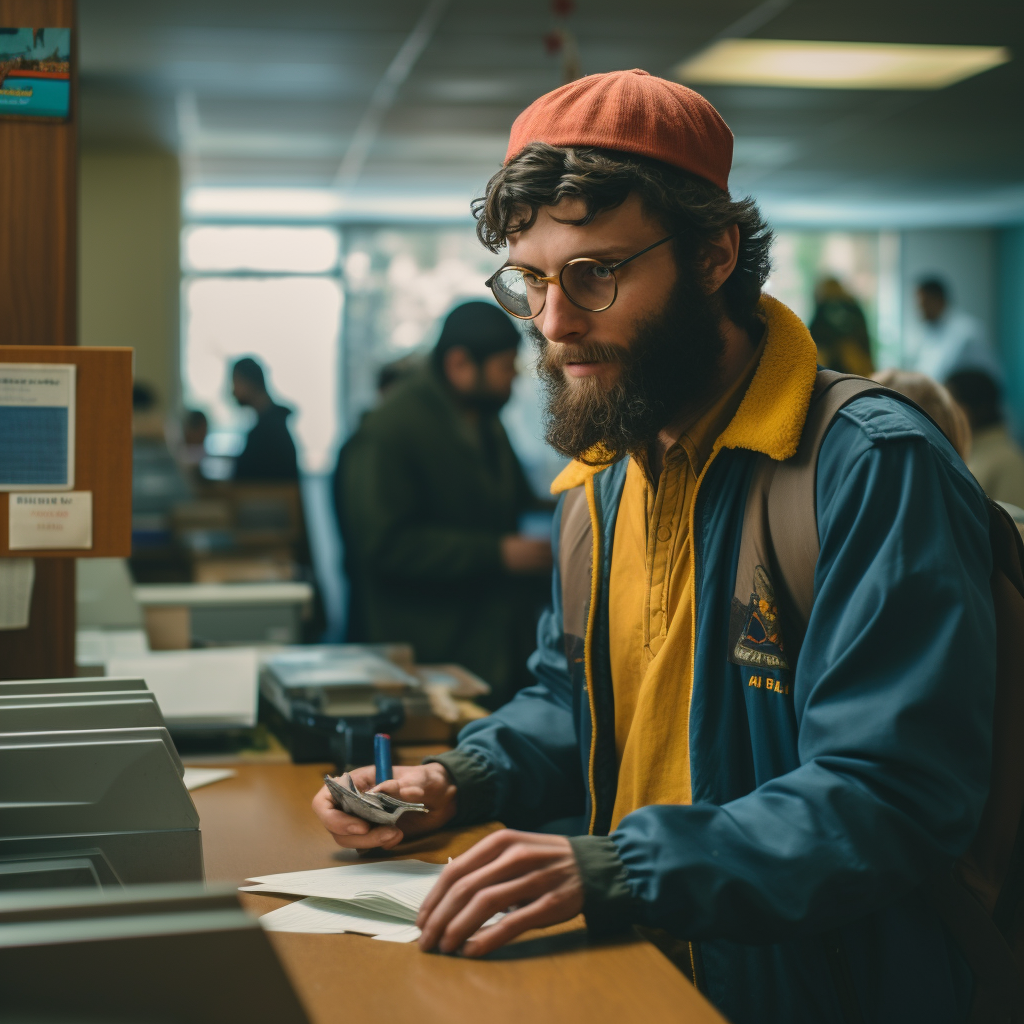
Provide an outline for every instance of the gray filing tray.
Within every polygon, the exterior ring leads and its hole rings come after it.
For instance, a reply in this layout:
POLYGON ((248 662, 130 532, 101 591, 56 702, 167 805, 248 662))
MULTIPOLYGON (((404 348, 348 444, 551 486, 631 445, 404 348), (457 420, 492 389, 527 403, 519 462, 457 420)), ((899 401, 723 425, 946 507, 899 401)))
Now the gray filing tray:
POLYGON ((182 780, 183 768, 153 695, 141 680, 102 679, 35 681, 0 685, 0 891, 69 885, 115 885, 173 881, 195 881, 204 878, 198 813, 182 780))

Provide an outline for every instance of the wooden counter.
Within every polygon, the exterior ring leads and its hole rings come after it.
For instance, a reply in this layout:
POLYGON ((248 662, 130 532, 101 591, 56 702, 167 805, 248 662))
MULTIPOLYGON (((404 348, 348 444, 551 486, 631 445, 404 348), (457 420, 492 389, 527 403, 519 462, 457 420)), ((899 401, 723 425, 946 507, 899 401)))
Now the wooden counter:
MULTIPOLYGON (((393 944, 361 936, 268 933, 315 1024, 380 1021, 386 1024, 620 1024, 641 1021, 645 1024, 722 1024, 723 1020, 659 951, 639 938, 598 944, 588 942, 581 917, 558 927, 528 933, 521 940, 478 961, 421 952, 415 944, 393 944), (346 984, 345 977, 361 979, 358 989, 346 984)), ((328 765, 237 765, 237 777, 195 791, 192 795, 200 813, 208 881, 239 881, 254 875, 325 867, 356 860, 355 855, 337 849, 309 807, 328 765)), ((443 833, 402 846, 397 854, 442 863, 466 849, 494 826, 443 833)), ((260 915, 289 901, 256 894, 241 894, 245 906, 260 915)))

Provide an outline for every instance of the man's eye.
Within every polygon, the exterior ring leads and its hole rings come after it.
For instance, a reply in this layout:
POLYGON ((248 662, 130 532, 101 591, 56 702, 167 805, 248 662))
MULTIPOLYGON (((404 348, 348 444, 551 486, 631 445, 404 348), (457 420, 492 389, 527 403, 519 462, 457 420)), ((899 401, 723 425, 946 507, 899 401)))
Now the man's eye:
POLYGON ((544 282, 537 275, 529 273, 524 273, 523 276, 526 284, 530 287, 544 287, 544 282))
POLYGON ((612 276, 612 272, 608 267, 601 265, 596 265, 592 267, 591 273, 597 280, 604 281, 608 280, 612 276))

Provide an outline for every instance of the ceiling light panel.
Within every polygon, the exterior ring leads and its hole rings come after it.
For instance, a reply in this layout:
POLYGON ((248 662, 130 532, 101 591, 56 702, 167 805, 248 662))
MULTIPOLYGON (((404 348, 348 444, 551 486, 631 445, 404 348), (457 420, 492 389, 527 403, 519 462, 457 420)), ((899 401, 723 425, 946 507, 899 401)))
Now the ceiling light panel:
POLYGON ((674 69, 675 77, 688 84, 758 86, 826 89, 940 89, 1011 60, 1010 52, 1002 47, 908 44, 824 42, 756 39, 726 39, 714 44, 674 69))

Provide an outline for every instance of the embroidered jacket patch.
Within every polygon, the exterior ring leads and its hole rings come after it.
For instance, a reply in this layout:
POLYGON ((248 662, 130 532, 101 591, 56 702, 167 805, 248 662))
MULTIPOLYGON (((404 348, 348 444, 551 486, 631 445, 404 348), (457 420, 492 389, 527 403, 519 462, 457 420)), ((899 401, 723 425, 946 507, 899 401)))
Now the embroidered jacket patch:
POLYGON ((783 644, 778 606, 773 585, 764 566, 757 565, 754 572, 753 590, 746 605, 733 598, 730 620, 730 636, 732 640, 730 658, 734 663, 786 670, 790 668, 783 644))

